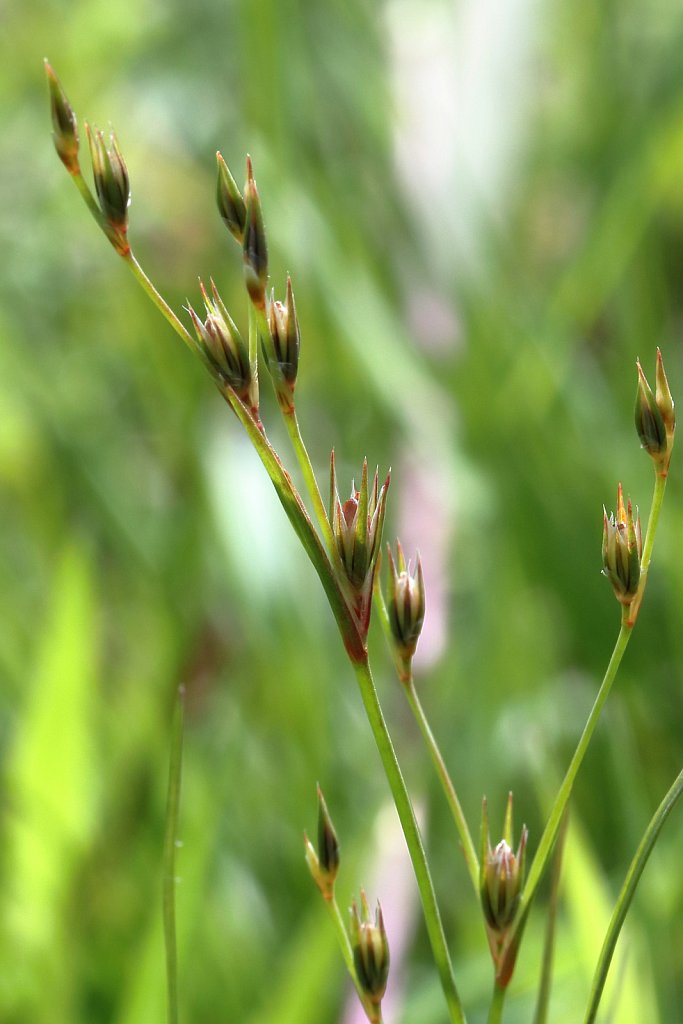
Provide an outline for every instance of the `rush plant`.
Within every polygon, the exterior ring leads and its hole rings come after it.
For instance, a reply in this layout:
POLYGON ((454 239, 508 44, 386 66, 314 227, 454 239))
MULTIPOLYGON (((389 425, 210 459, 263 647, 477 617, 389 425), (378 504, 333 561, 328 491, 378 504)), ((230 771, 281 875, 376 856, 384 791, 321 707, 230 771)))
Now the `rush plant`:
MULTIPOLYGON (((654 468, 654 491, 644 536, 639 513, 618 484, 615 512, 603 512, 602 566, 619 605, 618 633, 599 691, 539 837, 513 826, 513 800, 510 794, 502 830, 492 841, 485 799, 477 845, 414 684, 412 664, 426 613, 425 583, 419 556, 408 562, 399 541, 387 550, 385 581, 381 582, 380 563, 391 477, 362 464, 357 479, 340 487, 332 449, 325 501, 301 434, 295 401, 302 343, 291 279, 279 299, 271 287, 264 215, 250 158, 242 190, 218 152, 217 205, 222 219, 240 251, 248 317, 248 335, 243 337, 213 281, 200 285, 202 311, 188 304, 184 317, 171 309, 140 266, 129 239, 130 176, 116 138, 85 125, 94 181, 94 192, 82 174, 77 118, 51 66, 46 64, 56 150, 100 229, 180 339, 201 363, 248 437, 269 476, 286 515, 316 571, 332 611, 373 734, 411 858, 427 933, 451 1024, 464 1024, 466 1019, 422 836, 373 680, 368 649, 368 633, 373 607, 380 620, 399 683, 418 725, 458 831, 473 894, 481 909, 481 939, 490 951, 493 978, 488 1024, 502 1021, 505 1000, 538 886, 554 858, 557 867, 572 789, 635 626, 645 592, 674 441, 675 413, 661 353, 657 350, 654 393, 638 363, 635 421, 639 440, 654 468), (271 384, 306 490, 298 492, 261 419, 260 384, 264 371, 271 384)), ((390 969, 390 943, 379 904, 374 911, 362 889, 346 924, 334 891, 340 866, 340 846, 323 794, 318 789, 318 824, 315 843, 305 837, 305 860, 328 910, 346 968, 369 1021, 381 1024, 383 999, 390 969)), ((587 1008, 575 1012, 587 1023, 595 1019, 617 938, 647 860, 666 819, 683 791, 681 772, 647 826, 617 900, 598 963, 587 1008)), ((182 711, 180 703, 173 730, 164 873, 164 918, 166 935, 169 1021, 177 1022, 174 880, 173 860, 180 785, 182 711)), ((539 1024, 547 1020, 552 956, 544 956, 535 1020, 539 1024)), ((547 947, 552 944, 552 919, 547 947)))

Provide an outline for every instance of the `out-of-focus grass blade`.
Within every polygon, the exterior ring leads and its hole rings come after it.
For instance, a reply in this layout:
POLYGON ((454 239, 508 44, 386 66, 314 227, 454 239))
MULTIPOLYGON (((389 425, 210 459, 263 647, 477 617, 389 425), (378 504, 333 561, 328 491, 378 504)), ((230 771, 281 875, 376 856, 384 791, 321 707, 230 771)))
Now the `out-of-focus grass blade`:
MULTIPOLYGON (((605 884, 604 877, 594 858, 586 837, 574 820, 569 826, 564 857, 564 887, 563 898, 571 920, 576 960, 586 984, 586 998, 611 915, 614 897, 605 884)), ((652 986, 651 971, 645 951, 639 941, 635 924, 632 920, 628 927, 628 941, 621 945, 615 956, 603 999, 604 1020, 614 1024, 640 1024, 644 1021, 656 1024, 660 1019, 652 986)))
POLYGON ((70 984, 68 902, 79 855, 91 838, 97 770, 92 732, 91 703, 95 688, 97 638, 90 566, 86 552, 70 546, 58 560, 47 609, 36 608, 35 630, 41 634, 35 671, 27 670, 25 707, 7 771, 9 802, 7 849, 8 876, 5 889, 3 969, 5 993, 0 992, 0 1004, 30 1010, 36 1020, 49 1009, 49 1019, 58 1024, 69 1017, 67 1005, 70 984))

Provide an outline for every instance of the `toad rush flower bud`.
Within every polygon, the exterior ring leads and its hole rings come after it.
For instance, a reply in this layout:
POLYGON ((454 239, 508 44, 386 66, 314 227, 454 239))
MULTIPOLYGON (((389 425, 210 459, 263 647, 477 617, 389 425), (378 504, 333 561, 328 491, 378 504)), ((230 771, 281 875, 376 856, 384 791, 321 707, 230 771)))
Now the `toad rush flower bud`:
POLYGON ((265 312, 266 302, 266 290, 268 278, 268 252, 261 203, 254 179, 251 159, 247 157, 247 180, 244 193, 246 208, 243 244, 243 255, 245 282, 248 293, 256 308, 265 312))
POLYGON ((642 536, 640 518, 637 511, 634 519, 631 501, 624 507, 623 492, 621 482, 618 487, 616 514, 612 513, 609 517, 603 508, 603 538, 602 549, 603 573, 610 582, 618 601, 625 606, 630 605, 636 595, 640 578, 642 550, 642 536))
POLYGON ((672 450, 675 427, 675 418, 674 405, 664 367, 660 350, 658 348, 656 367, 656 388, 653 394, 639 361, 637 361, 638 383, 635 411, 635 424, 642 446, 654 461, 655 465, 663 471, 667 472, 672 450))
POLYGON ((387 609, 391 631, 398 653, 403 661, 409 663, 414 654, 422 628, 425 612, 425 590, 421 562, 418 554, 416 568, 414 572, 406 562, 400 542, 397 542, 397 559, 395 563, 389 544, 387 545, 389 568, 389 575, 387 597, 387 609))
POLYGON ((233 177, 220 152, 217 152, 218 175, 217 182, 217 203, 220 215, 226 226, 237 242, 243 242, 246 219, 246 205, 243 197, 239 190, 233 177))
POLYGON ((508 984, 513 972, 518 948, 505 949, 505 940, 517 913, 525 872, 525 857, 528 834, 527 827, 523 826, 516 854, 512 851, 513 814, 513 800, 511 792, 508 798, 502 839, 495 847, 491 847, 486 798, 483 802, 481 839, 480 882, 480 898, 489 938, 489 943, 498 984, 504 986, 508 984))
POLYGON ((294 407, 294 389, 297 377, 300 345, 300 333, 290 278, 288 275, 286 299, 285 303, 271 299, 268 312, 269 339, 263 339, 264 350, 268 367, 272 377, 280 406, 286 411, 292 411, 294 407))
POLYGON ((247 346, 230 316, 216 288, 215 283, 211 280, 212 298, 208 295, 202 281, 200 285, 206 312, 206 320, 202 322, 191 306, 187 307, 201 348, 215 370, 242 401, 251 402, 251 391, 252 377, 247 346))
POLYGON ((131 197, 128 172, 114 133, 110 134, 110 149, 106 146, 103 134, 99 129, 91 129, 86 122, 86 131, 90 149, 95 187, 101 211, 107 223, 114 233, 113 243, 120 250, 125 247, 125 240, 128 224, 128 211, 131 197))
POLYGON ((56 150, 62 162, 71 174, 77 174, 79 170, 78 154, 79 150, 79 141, 76 116, 62 87, 51 65, 45 59, 45 69, 48 81, 53 129, 53 139, 56 150))
POLYGON ((380 904, 377 904, 374 921, 371 921, 368 902, 365 893, 361 889, 361 914, 354 899, 350 912, 350 935, 357 978, 360 988, 371 1004, 378 1007, 385 993, 390 963, 389 947, 380 904))
POLYGON ((318 806, 317 851, 304 833, 306 859, 312 876, 325 899, 329 901, 333 898, 334 884, 338 872, 340 860, 339 847, 337 836, 321 791, 318 785, 318 806))
POLYGON ((348 581, 355 592, 362 592, 372 581, 380 546, 389 482, 389 474, 380 490, 377 469, 371 486, 369 490, 367 459, 364 459, 360 491, 352 484, 350 497, 342 504, 337 489, 334 451, 331 454, 331 469, 330 520, 338 553, 348 581))

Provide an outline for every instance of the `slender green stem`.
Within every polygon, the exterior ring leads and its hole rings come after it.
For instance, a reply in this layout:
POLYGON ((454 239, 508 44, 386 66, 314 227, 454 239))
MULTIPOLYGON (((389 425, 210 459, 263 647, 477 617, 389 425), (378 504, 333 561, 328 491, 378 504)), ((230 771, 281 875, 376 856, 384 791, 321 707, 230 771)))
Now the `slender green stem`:
POLYGON ((683 793, 683 770, 678 776, 656 811, 645 832, 630 866, 613 912, 596 968, 584 1024, 592 1024, 595 1020, 608 972, 619 935, 642 873, 663 826, 670 813, 683 793))
POLYGON ((477 853, 460 802, 437 743, 429 724, 415 688, 412 674, 404 685, 405 692, 412 712, 417 722, 440 781, 459 834, 467 867, 475 893, 479 897, 479 866, 477 853))
POLYGON ((379 582, 379 572, 375 579, 375 603, 385 637, 393 658, 399 680, 403 686, 412 712, 416 720, 440 781, 460 837, 467 866, 476 897, 479 893, 479 864, 477 852, 456 791, 437 742, 434 736, 414 685, 411 667, 406 666, 396 652, 396 648, 392 638, 387 606, 379 582))
POLYGON ((457 989, 432 881, 423 844, 410 799, 379 702, 367 658, 353 664, 367 715, 389 784, 411 858, 421 899, 426 926, 435 962, 438 969, 452 1024, 464 1024, 466 1019, 457 989))
POLYGON ((362 998, 357 979, 355 968, 352 948, 347 929, 345 926, 335 894, 331 899, 325 899, 325 903, 332 918, 339 943, 346 967, 357 990, 362 998))
POLYGON ((631 634, 631 630, 623 621, 599 691, 563 781, 556 797, 535 856, 531 865, 525 886, 521 897, 517 923, 510 933, 513 937, 525 917, 536 891, 545 867, 550 857, 575 780, 603 708, 609 694, 631 634))
POLYGON ((647 581, 648 572, 651 560, 655 537, 662 506, 668 477, 667 473, 663 475, 655 470, 655 483, 651 509, 641 557, 641 567, 638 591, 629 609, 628 623, 632 627, 635 623, 642 601, 647 581))
POLYGON ((252 392, 252 403, 257 409, 259 398, 258 369, 259 318, 257 311, 252 302, 249 300, 248 311, 248 345, 250 369, 252 382, 251 386, 252 392))
POLYGON ((287 410, 282 410, 283 418, 298 462, 303 476, 307 491, 311 500, 317 521, 328 549, 334 559, 336 551, 332 530, 308 452, 301 434, 295 408, 287 410))
POLYGON ((80 169, 76 173, 72 173, 71 177, 92 215, 101 229, 109 237, 105 221, 100 209, 80 169))
POLYGON ((667 476, 655 471, 655 482, 651 508, 641 559, 641 572, 637 594, 629 607, 623 607, 621 627, 599 691, 583 732, 554 802, 550 815, 531 866, 521 898, 519 910, 515 924, 510 932, 507 943, 509 947, 524 927, 529 909, 542 875, 551 855, 565 808, 569 800, 575 779, 610 691, 632 632, 643 597, 666 485, 667 476))
POLYGON ((139 283, 152 301, 187 346, 193 353, 197 353, 197 346, 193 338, 170 307, 157 290, 145 273, 131 250, 123 257, 139 283))
POLYGON ((559 894, 563 852, 567 833, 569 819, 568 806, 565 810, 554 854, 551 884, 540 982, 533 1024, 546 1024, 547 1020, 552 978, 559 894))
POLYGON ((167 802, 163 857, 162 903, 166 964, 168 1015, 168 1024, 178 1024, 177 963, 176 918, 175 898, 176 888, 176 873, 175 862, 177 842, 179 805, 181 784, 184 706, 184 687, 180 687, 178 691, 172 726, 167 802))
POLYGON ((487 1020, 487 1024, 501 1024, 503 1007, 507 989, 506 987, 501 986, 494 982, 494 987, 487 1020))

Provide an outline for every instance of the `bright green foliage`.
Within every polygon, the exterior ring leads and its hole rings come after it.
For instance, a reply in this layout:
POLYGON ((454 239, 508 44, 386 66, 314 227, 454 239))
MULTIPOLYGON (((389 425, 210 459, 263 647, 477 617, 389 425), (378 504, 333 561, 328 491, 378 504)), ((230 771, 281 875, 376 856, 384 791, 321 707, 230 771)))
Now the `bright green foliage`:
MULTIPOLYGON (((620 477, 645 501, 653 468, 638 449, 630 417, 636 356, 648 370, 660 344, 673 392, 682 394, 681 322, 683 33, 675 3, 541 4, 530 73, 542 73, 542 89, 494 88, 501 129, 522 121, 518 147, 502 161, 494 199, 477 205, 459 177, 441 190, 422 176, 448 158, 415 145, 400 176, 394 168, 395 135, 410 113, 389 92, 409 72, 406 59, 389 64, 393 32, 460 16, 451 5, 388 4, 386 21, 369 1, 202 3, 199 8, 85 1, 73 6, 9 5, 3 83, 0 333, 0 767, 6 800, 0 830, 0 1020, 9 1024, 144 1024, 164 1018, 164 987, 160 913, 161 851, 171 709, 178 683, 188 687, 178 900, 181 1019, 274 1024, 324 1024, 338 1019, 344 986, 333 936, 302 859, 300 837, 319 778, 345 845, 343 903, 372 870, 371 823, 387 793, 332 618, 250 448, 208 381, 90 225, 53 153, 40 62, 48 54, 81 114, 124 130, 133 195, 129 232, 176 312, 211 273, 229 310, 241 308, 241 258, 214 208, 214 153, 219 146, 233 170, 251 150, 268 218, 269 265, 276 284, 293 272, 302 338, 296 405, 320 476, 335 445, 339 480, 350 482, 364 457, 394 471, 385 535, 420 547, 429 599, 414 671, 470 821, 476 821, 482 793, 516 792, 516 812, 536 837, 597 685, 613 636, 615 603, 600 573, 600 507, 620 477)), ((683 497, 674 455, 667 503, 638 630, 574 794, 550 1021, 576 1024, 612 900, 649 816, 681 766, 683 728, 683 560, 683 497)), ((680 815, 673 813, 635 901, 616 1023, 670 1024, 679 1014, 683 951, 680 815)), ((386 708, 426 809, 435 878, 468 1004, 485 1013, 490 991, 479 913, 441 796, 396 695, 386 708)), ((404 1020, 443 1024, 443 1003, 419 929, 406 952, 404 1020)), ((532 914, 507 1005, 510 1021, 531 1019, 542 928, 532 914)), ((440 32, 449 66, 463 66, 440 32)))

